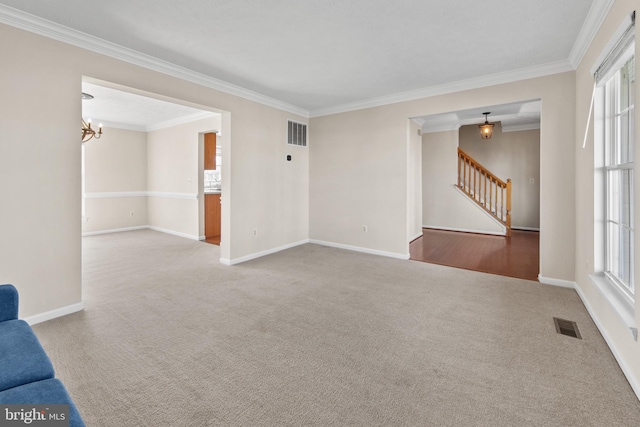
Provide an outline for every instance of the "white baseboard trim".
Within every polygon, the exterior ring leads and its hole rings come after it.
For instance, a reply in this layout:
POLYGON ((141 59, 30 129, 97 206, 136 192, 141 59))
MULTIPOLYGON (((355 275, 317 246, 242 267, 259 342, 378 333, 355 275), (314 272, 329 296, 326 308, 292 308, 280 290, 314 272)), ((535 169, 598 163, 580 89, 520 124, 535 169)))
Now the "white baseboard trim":
POLYGON ((148 226, 146 227, 152 230, 161 232, 193 240, 199 241, 200 239, 198 235, 192 235, 172 230, 154 226, 148 226))
POLYGON ((513 226, 510 228, 513 230, 531 231, 535 231, 539 232, 540 230, 540 228, 529 227, 513 226))
POLYGON ((446 231, 463 232, 467 233, 484 234, 489 235, 506 236, 506 230, 503 232, 495 232, 482 230, 478 230, 458 228, 446 227, 430 225, 424 225, 421 227, 426 228, 446 231))
POLYGON ((82 233, 82 237, 92 236, 97 235, 114 233, 121 232, 132 231, 137 230, 146 229, 149 227, 145 225, 143 226, 137 226, 129 227, 114 229, 103 230, 90 232, 86 232, 82 233))
POLYGON ((423 236, 423 232, 421 230, 421 232, 417 234, 410 238, 409 242, 411 242, 423 236))
POLYGON ((576 291, 591 318, 600 332, 621 369, 622 371, 637 397, 640 401, 640 379, 635 378, 617 349, 614 342, 603 327, 600 320, 591 306, 588 300, 578 285, 574 286, 576 291))
POLYGON ((86 237, 90 236, 122 232, 139 230, 146 229, 150 229, 156 231, 181 237, 199 241, 206 238, 203 236, 192 235, 172 230, 154 226, 145 225, 143 226, 138 226, 122 228, 114 229, 103 230, 91 232, 82 233, 82 237, 86 237))
POLYGON ((295 242, 281 246, 263 251, 230 260, 225 258, 220 258, 219 260, 222 264, 231 266, 245 262, 288 249, 308 243, 309 243, 309 239, 305 239, 297 242, 295 242))
POLYGON ((573 281, 567 281, 567 280, 551 278, 545 277, 539 274, 538 277, 538 281, 541 283, 549 285, 567 288, 574 289, 578 288, 577 287, 576 283, 573 281))
POLYGON ((56 309, 43 313, 27 317, 23 319, 30 325, 34 325, 40 323, 60 317, 77 312, 84 310, 84 306, 82 302, 78 303, 56 309))
POLYGON ((364 253, 382 256, 398 259, 406 260, 410 259, 410 254, 402 254, 360 247, 342 244, 324 241, 312 239, 308 242, 320 245, 325 246, 343 249, 364 253))

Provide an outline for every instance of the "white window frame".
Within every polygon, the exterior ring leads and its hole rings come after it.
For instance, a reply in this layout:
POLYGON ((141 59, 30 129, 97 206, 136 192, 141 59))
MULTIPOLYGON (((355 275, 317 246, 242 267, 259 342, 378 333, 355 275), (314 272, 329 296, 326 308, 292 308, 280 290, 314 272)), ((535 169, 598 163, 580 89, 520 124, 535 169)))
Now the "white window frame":
MULTIPOLYGON (((603 146, 605 162, 604 184, 605 202, 605 262, 604 273, 607 278, 615 284, 633 301, 634 297, 634 270, 633 266, 634 254, 634 180, 635 171, 634 160, 635 155, 633 145, 634 135, 629 135, 629 127, 633 128, 634 114, 634 104, 620 109, 621 84, 619 70, 603 85, 604 95, 601 99, 604 104, 604 142, 603 146), (613 199, 616 191, 620 194, 625 193, 629 204, 628 208, 629 214, 628 221, 624 221, 622 211, 624 207, 620 205, 616 206, 613 199), (611 172, 625 172, 631 175, 627 189, 621 179, 617 186, 613 189, 614 182, 610 180, 611 172), (620 151, 624 150, 621 133, 626 131, 631 153, 630 157, 620 161, 620 151), (624 247, 622 230, 626 230, 630 235, 628 244, 629 248, 624 247), (611 233, 611 227, 622 229, 619 233, 611 233), (627 117, 627 125, 621 124, 622 117, 627 117), (611 214, 612 210, 618 211, 617 217, 613 218, 611 214), (627 263, 623 261, 622 257, 629 259, 627 263), (620 275, 616 274, 615 270, 620 271, 620 275)), ((623 55, 627 59, 624 64, 634 57, 633 52, 623 55)), ((621 200, 624 196, 618 196, 617 201, 621 200)))
MULTIPOLYGON (((633 337, 637 342, 638 330, 635 315, 635 298, 638 288, 634 283, 634 273, 635 255, 634 251, 635 233, 631 235, 631 252, 629 256, 630 280, 630 288, 621 282, 610 270, 609 254, 608 225, 611 221, 607 193, 609 189, 608 175, 611 170, 633 170, 630 184, 630 225, 632 229, 635 223, 634 203, 635 193, 638 188, 638 177, 634 169, 634 159, 637 154, 636 146, 639 141, 631 142, 632 157, 631 161, 608 164, 605 151, 611 138, 618 145, 617 125, 612 127, 611 123, 615 124, 618 118, 611 115, 613 104, 618 100, 612 98, 612 85, 616 85, 616 95, 618 88, 618 72, 635 53, 635 35, 630 47, 620 48, 622 39, 628 28, 634 28, 634 14, 631 19, 623 24, 609 43, 592 69, 596 76, 597 88, 594 88, 594 111, 595 115, 594 126, 594 178, 595 222, 594 247, 595 251, 594 266, 594 273, 591 277, 593 283, 626 326, 633 337)), ((629 118, 635 122, 636 113, 632 107, 629 118)), ((635 81, 637 85, 637 71, 635 71, 635 81)), ((633 133, 630 138, 636 138, 633 133)))

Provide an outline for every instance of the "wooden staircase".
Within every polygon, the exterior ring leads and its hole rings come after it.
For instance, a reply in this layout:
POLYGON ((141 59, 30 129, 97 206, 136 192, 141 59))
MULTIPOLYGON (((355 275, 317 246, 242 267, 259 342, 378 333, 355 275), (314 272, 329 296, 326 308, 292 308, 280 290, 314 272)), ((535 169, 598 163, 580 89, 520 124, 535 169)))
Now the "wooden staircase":
POLYGON ((511 179, 503 181, 458 147, 458 177, 456 186, 475 202, 506 227, 506 235, 511 236, 511 179))

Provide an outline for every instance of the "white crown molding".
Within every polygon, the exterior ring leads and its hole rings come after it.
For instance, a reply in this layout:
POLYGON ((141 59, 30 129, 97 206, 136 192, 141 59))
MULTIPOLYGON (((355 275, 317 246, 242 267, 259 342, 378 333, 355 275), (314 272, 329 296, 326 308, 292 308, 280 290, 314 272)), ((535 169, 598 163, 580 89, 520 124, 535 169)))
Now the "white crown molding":
POLYGON ((193 122, 209 118, 212 118, 219 115, 215 113, 209 112, 198 112, 189 115, 165 121, 150 125, 146 127, 146 131, 153 131, 193 122))
POLYGON ((218 115, 217 113, 202 111, 177 118, 148 125, 149 126, 101 120, 98 118, 92 118, 92 123, 101 123, 104 128, 112 128, 135 131, 146 132, 154 131, 176 126, 214 117, 218 115))
POLYGON ((422 132, 425 133, 433 133, 451 131, 455 131, 459 130, 462 125, 458 122, 451 124, 447 124, 435 126, 423 126, 422 128, 422 132))
POLYGON ((613 5, 616 0, 594 0, 591 6, 587 16, 569 55, 569 61, 575 70, 577 69, 585 54, 613 5))
MULTIPOLYGON (((459 130, 461 126, 471 125, 476 123, 467 123, 459 122, 461 123, 448 124, 437 126, 429 126, 422 129, 423 133, 433 133, 449 131, 454 131, 459 130)), ((502 133, 515 132, 520 131, 535 130, 540 129, 540 123, 536 123, 515 125, 506 125, 502 121, 502 133)))
POLYGON ((502 125, 502 133, 514 132, 521 131, 536 130, 540 129, 540 123, 521 124, 519 125, 504 125, 504 122, 502 125))
POLYGON ((108 121, 97 119, 92 118, 92 123, 101 123, 103 126, 103 128, 112 128, 126 130, 143 132, 147 132, 147 128, 144 126, 125 123, 116 122, 108 121))
POLYGON ((310 117, 318 117, 392 104, 468 90, 491 86, 550 75, 575 70, 567 59, 554 62, 479 77, 406 92, 368 99, 333 107, 317 109, 310 112, 310 117))
POLYGON ((246 99, 255 102, 308 118, 310 114, 307 110, 262 94, 188 69, 104 40, 19 10, 0 4, 0 23, 14 27, 85 49, 155 71, 246 99))

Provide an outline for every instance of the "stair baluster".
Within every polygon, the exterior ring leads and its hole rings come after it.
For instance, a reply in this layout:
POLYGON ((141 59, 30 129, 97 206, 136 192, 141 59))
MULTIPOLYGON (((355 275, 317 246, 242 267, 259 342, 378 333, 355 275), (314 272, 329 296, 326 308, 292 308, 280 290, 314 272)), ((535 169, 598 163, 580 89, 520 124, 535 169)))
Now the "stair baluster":
POLYGON ((506 227, 506 235, 511 236, 511 196, 512 184, 510 178, 505 182, 499 178, 458 147, 458 181, 455 185, 506 227), (487 198, 487 190, 489 194, 487 198))

